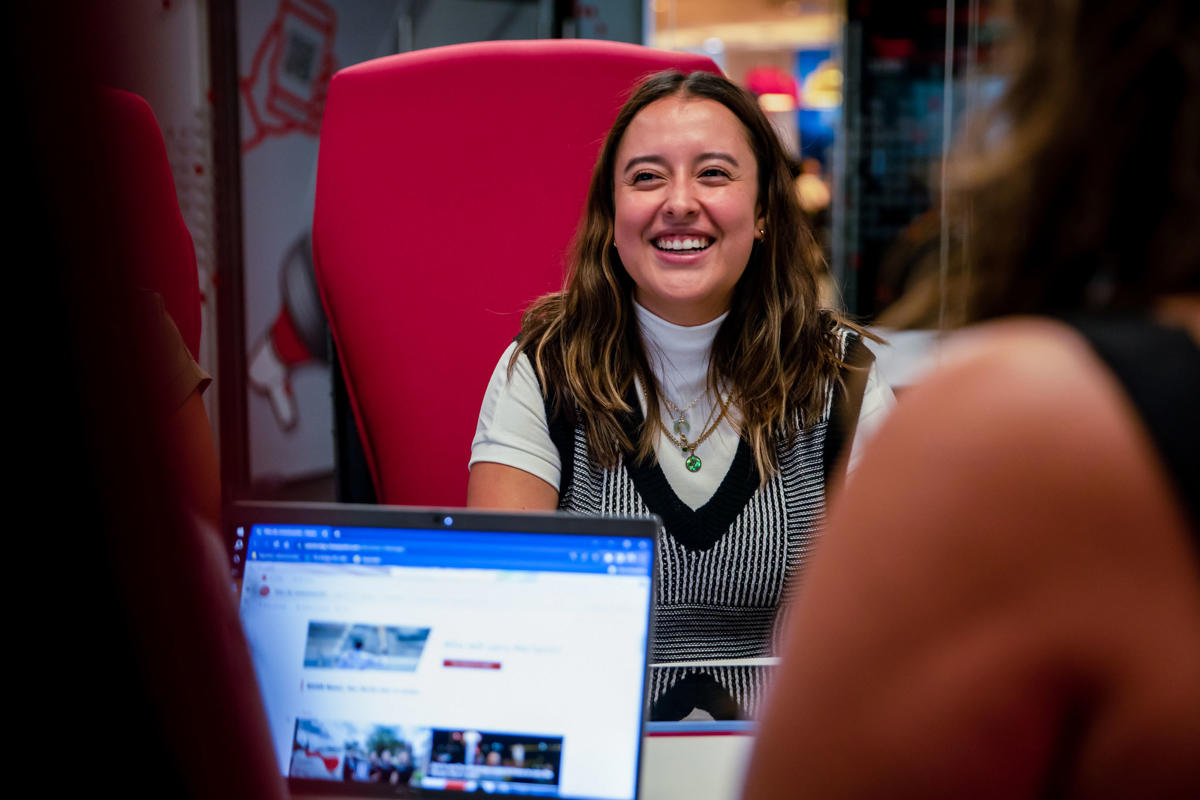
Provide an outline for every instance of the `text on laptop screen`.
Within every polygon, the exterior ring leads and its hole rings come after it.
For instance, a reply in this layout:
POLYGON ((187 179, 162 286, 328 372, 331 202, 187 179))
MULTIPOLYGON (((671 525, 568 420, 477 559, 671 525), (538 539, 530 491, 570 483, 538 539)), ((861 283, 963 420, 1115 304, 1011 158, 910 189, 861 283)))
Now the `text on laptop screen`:
POLYGON ((644 538, 307 525, 254 525, 238 529, 237 547, 246 559, 240 613, 252 653, 282 773, 294 779, 565 797, 630 798, 634 796, 644 687, 653 544, 644 538))

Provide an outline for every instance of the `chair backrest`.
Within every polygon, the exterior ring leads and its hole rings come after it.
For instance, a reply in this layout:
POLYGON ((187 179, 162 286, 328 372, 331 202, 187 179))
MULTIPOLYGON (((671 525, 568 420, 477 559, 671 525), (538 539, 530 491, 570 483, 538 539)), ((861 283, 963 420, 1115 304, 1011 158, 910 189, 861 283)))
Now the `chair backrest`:
POLYGON ((580 217, 596 153, 630 88, 642 76, 663 69, 719 71, 709 58, 624 44, 582 40, 542 40, 454 45, 374 60, 340 71, 330 84, 321 135, 314 221, 314 256, 319 285, 380 502, 403 504, 460 505, 465 502, 469 450, 484 389, 498 357, 519 330, 521 311, 538 295, 561 288, 567 250, 580 217))
POLYGON ((151 107, 141 96, 125 91, 105 88, 95 131, 110 161, 104 168, 115 186, 126 187, 111 200, 122 205, 108 214, 117 230, 111 231, 112 241, 126 247, 132 261, 128 265, 128 276, 135 286, 161 294, 166 309, 179 331, 193 358, 197 358, 201 331, 201 306, 196 251, 180 210, 163 137, 151 107))

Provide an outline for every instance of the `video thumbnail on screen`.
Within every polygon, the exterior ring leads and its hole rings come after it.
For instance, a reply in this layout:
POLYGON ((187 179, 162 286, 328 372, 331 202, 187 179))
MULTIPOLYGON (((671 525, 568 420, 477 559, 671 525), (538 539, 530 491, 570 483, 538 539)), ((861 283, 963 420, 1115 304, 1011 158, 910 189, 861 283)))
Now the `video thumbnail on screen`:
POLYGON ((289 773, 289 777, 351 782, 380 783, 395 785, 419 785, 422 775, 422 767, 429 759, 430 729, 414 726, 348 723, 301 719, 295 724, 289 773))
POLYGON ((306 668, 321 668, 379 670, 410 672, 416 670, 432 628, 356 623, 309 621, 304 663, 306 668))
POLYGON ((532 783, 558 785, 563 741, 562 737, 504 733, 492 733, 473 730, 447 730, 433 729, 432 734, 432 750, 428 770, 429 776, 438 778, 532 783))

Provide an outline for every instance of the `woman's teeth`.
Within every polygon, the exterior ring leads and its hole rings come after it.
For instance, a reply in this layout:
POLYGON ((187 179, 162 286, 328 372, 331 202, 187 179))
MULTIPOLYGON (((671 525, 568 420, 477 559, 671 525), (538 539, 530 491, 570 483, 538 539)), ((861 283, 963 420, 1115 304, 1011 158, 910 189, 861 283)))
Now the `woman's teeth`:
POLYGON ((687 237, 689 238, 659 239, 654 242, 655 247, 661 250, 670 251, 697 251, 706 249, 712 242, 708 237, 687 237))

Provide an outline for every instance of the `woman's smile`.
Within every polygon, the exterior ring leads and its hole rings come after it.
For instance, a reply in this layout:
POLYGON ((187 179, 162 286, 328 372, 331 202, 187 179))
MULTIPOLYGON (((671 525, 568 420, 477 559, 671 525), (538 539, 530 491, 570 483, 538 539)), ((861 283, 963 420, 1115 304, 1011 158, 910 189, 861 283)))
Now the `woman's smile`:
POLYGON ((716 238, 709 234, 692 231, 681 231, 653 235, 650 239, 651 244, 662 253, 661 257, 668 263, 690 263, 696 259, 691 258, 709 251, 716 238))
POLYGON ((659 237, 653 241, 655 248, 667 252, 692 254, 702 252, 710 246, 712 241, 711 237, 659 237))

